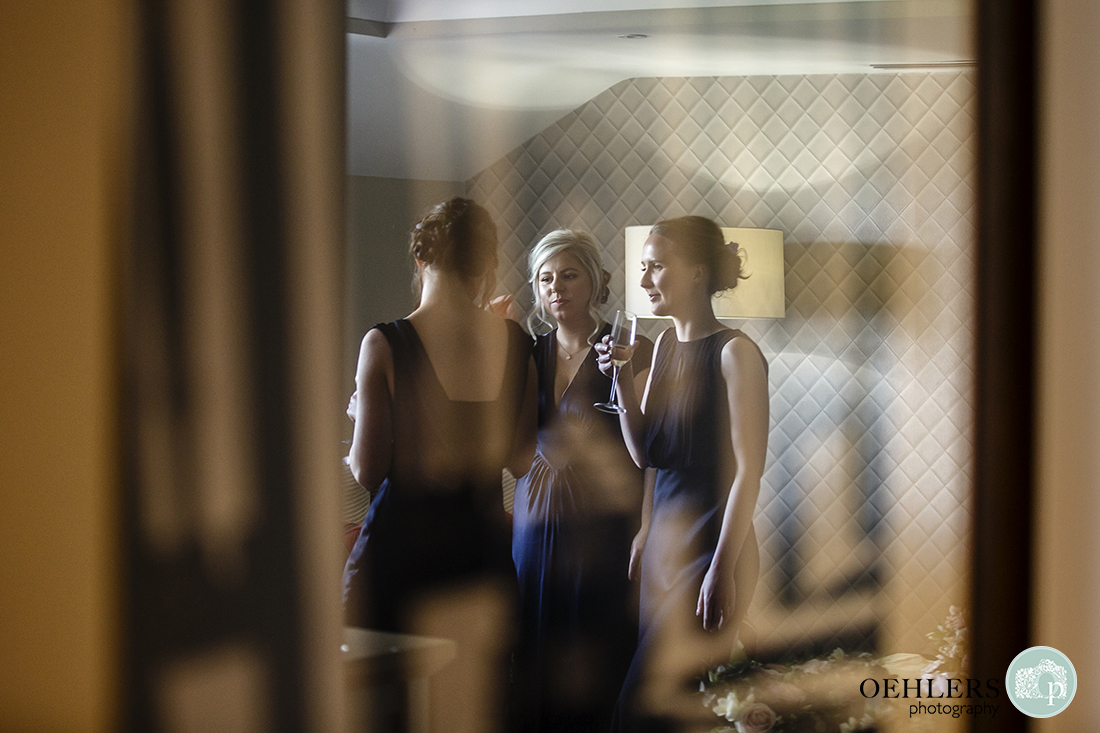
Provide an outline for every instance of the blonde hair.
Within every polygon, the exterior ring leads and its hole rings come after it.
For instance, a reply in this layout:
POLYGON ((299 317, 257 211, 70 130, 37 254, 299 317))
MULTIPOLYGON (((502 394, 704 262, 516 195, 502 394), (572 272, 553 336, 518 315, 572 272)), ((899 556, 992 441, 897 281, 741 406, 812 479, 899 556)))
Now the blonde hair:
POLYGON ((592 285, 592 292, 588 304, 588 312, 596 324, 595 330, 589 335, 588 342, 593 343, 599 333, 602 323, 599 307, 608 300, 610 273, 603 268, 602 257, 593 237, 586 232, 560 228, 544 236, 532 249, 528 256, 529 279, 534 299, 534 306, 527 320, 528 331, 534 336, 538 323, 553 325, 552 319, 541 299, 537 282, 540 269, 547 260, 563 252, 569 252, 579 260, 592 285))

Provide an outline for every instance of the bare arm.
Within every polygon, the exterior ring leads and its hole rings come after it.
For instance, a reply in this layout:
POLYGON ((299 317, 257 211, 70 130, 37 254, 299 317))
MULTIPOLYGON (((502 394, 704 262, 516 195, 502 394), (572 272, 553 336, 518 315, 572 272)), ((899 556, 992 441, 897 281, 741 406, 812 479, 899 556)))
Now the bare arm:
POLYGON ((653 497, 656 475, 656 468, 646 468, 644 474, 644 488, 642 509, 641 526, 631 545, 628 573, 629 579, 636 580, 640 578, 640 570, 642 557, 648 538, 653 502, 653 497))
POLYGON ((528 359, 527 378, 510 456, 507 467, 510 473, 517 478, 524 476, 529 470, 535 453, 537 430, 537 372, 533 355, 528 359))
POLYGON ((765 369, 758 352, 747 339, 735 337, 722 350, 722 372, 727 390, 733 451, 736 462, 736 471, 724 509, 721 527, 714 555, 701 587, 696 613, 702 616, 704 628, 711 630, 719 628, 732 611, 736 593, 749 591, 736 588, 732 582, 734 569, 746 539, 750 534, 766 457, 769 420, 768 387, 765 369))
POLYGON ((392 460, 393 427, 392 423, 393 365, 392 354, 384 335, 376 329, 371 329, 362 340, 356 374, 355 424, 349 458, 349 464, 356 481, 369 490, 375 491, 388 474, 392 460))

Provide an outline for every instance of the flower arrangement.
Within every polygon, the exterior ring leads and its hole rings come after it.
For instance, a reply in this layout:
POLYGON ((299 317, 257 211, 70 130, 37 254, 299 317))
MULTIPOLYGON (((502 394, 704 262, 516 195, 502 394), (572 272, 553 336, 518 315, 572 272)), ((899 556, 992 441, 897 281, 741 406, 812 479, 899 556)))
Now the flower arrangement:
POLYGON ((878 696, 864 697, 860 686, 863 680, 891 678, 918 679, 923 688, 938 696, 946 690, 950 678, 964 675, 969 665, 967 631, 962 610, 952 605, 944 623, 927 635, 937 646, 935 657, 930 659, 918 654, 895 654, 880 658, 867 653, 847 653, 838 648, 828 656, 787 664, 763 664, 747 658, 709 671, 700 686, 703 702, 721 721, 711 733, 850 733, 873 730, 899 712, 892 701, 878 696))
POLYGON ((701 686, 705 705, 726 722, 714 728, 714 733, 766 733, 773 730, 789 733, 836 731, 848 733, 873 727, 881 700, 863 698, 858 691, 861 680, 887 674, 870 654, 846 654, 838 648, 830 656, 787 665, 763 664, 749 660, 712 670, 701 686))
POLYGON ((951 605, 946 621, 926 636, 939 644, 936 657, 923 672, 928 674, 941 673, 963 674, 969 669, 968 634, 962 609, 951 605))

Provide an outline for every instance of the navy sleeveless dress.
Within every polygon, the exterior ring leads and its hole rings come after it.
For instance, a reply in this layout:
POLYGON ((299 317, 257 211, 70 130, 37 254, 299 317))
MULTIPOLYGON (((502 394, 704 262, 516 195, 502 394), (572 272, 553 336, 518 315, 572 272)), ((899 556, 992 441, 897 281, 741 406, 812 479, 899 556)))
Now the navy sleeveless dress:
MULTIPOLYGON (((509 340, 505 377, 498 397, 492 401, 455 401, 448 398, 411 323, 405 319, 377 326, 389 344, 394 361, 393 449, 391 470, 375 495, 343 572, 345 612, 349 625, 390 632, 419 633, 413 625, 419 605, 436 592, 488 583, 509 598, 513 619, 518 601, 514 567, 510 550, 510 523, 503 506, 502 477, 522 403, 530 352, 530 338, 513 322, 507 320, 509 340), (507 438, 489 441, 489 435, 507 438)), ((514 639, 507 642, 498 663, 501 681, 506 681, 514 639)))
MULTIPOLYGON (((601 412, 592 406, 610 397, 611 380, 599 371, 594 350, 588 349, 573 380, 556 406, 553 393, 558 361, 555 331, 537 338, 534 355, 538 371, 539 416, 538 449, 530 472, 517 481, 514 505, 512 550, 520 585, 521 610, 516 662, 516 686, 526 697, 518 706, 523 716, 518 729, 532 733, 607 731, 614 706, 637 642, 636 595, 627 576, 630 544, 638 524, 643 476, 626 451, 617 416, 601 412)), ((648 369, 652 353, 652 342, 639 338, 633 360, 648 369)), ((611 331, 605 326, 599 338, 611 331)))
MULTIPOLYGON (((704 631, 695 613, 700 587, 714 554, 729 491, 736 471, 731 435, 727 391, 721 369, 721 349, 741 331, 724 329, 702 339, 680 343, 670 328, 660 340, 653 368, 645 416, 645 443, 648 463, 657 469, 649 535, 643 556, 641 574, 639 644, 619 700, 615 724, 617 730, 644 731, 676 730, 679 722, 665 711, 676 708, 660 702, 661 712, 654 712, 648 704, 668 690, 691 695, 689 675, 729 660, 736 638, 736 628, 726 628, 714 633, 704 631), (679 673, 685 679, 670 679, 679 673)), ((693 713, 695 707, 707 713, 694 697, 684 705, 693 713)))

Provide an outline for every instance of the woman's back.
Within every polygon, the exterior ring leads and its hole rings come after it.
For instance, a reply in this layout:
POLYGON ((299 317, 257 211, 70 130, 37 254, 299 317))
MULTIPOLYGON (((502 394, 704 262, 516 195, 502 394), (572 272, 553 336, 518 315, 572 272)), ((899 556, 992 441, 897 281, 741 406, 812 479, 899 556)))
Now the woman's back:
POLYGON ((504 380, 509 337, 505 322, 491 313, 475 308, 461 308, 460 312, 441 304, 419 308, 406 319, 415 327, 434 372, 448 398, 455 401, 470 402, 492 401, 498 397, 504 380))
MULTIPOLYGON (((460 371, 445 342, 436 341, 433 356, 410 318, 376 326, 390 353, 392 369, 392 454, 387 475, 375 495, 362 530, 345 567, 344 582, 348 621, 353 625, 393 632, 455 639, 459 656, 432 683, 440 691, 431 718, 451 722, 445 713, 458 700, 479 702, 466 708, 464 730, 501 730, 505 728, 505 691, 517 590, 510 550, 510 524, 502 503, 501 471, 513 451, 513 438, 522 431, 530 341, 514 323, 485 338, 486 345, 467 350, 467 361, 482 365, 500 348, 504 354, 493 385, 489 374, 473 384, 478 391, 448 395, 445 387, 460 371), (455 617, 491 620, 487 627, 454 624, 455 617), (490 399, 452 399, 487 395, 490 399)), ((406 728, 406 720, 385 718, 388 703, 380 706, 379 729, 400 731, 406 728)))
MULTIPOLYGON (((453 199, 432 209, 412 231, 410 252, 416 261, 421 301, 410 317, 374 327, 363 339, 356 376, 355 427, 349 460, 354 476, 375 494, 366 519, 344 570, 346 610, 351 624, 380 630, 456 640, 457 656, 433 681, 432 711, 427 716, 442 730, 492 730, 505 728, 507 675, 517 591, 510 551, 510 524, 503 508, 502 469, 507 466, 525 472, 533 449, 535 400, 529 341, 515 324, 509 325, 478 307, 492 289, 497 245, 496 229, 484 208, 466 199, 453 199)), ((399 731, 408 727, 401 698, 372 701, 374 729, 399 731)))
POLYGON ((431 327, 425 328, 425 319, 406 319, 379 326, 393 354, 393 429, 392 464, 387 481, 405 484, 404 493, 436 494, 469 491, 477 487, 496 492, 495 501, 502 506, 499 487, 501 470, 514 462, 517 438, 531 431, 522 418, 529 367, 529 341, 515 323, 492 322, 493 334, 466 333, 468 348, 457 350, 458 340, 433 338, 431 327))

